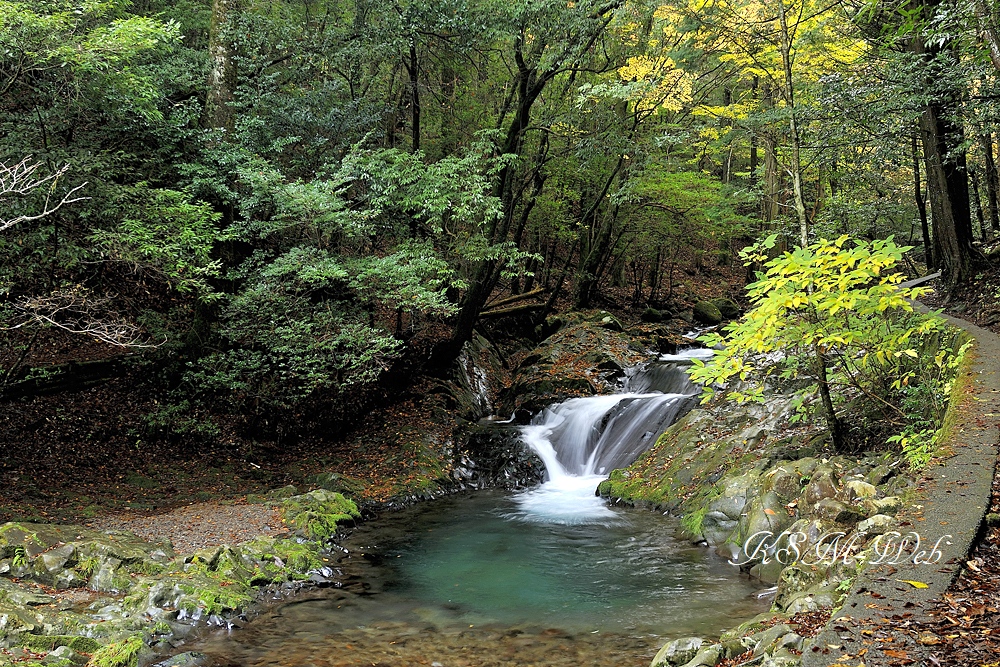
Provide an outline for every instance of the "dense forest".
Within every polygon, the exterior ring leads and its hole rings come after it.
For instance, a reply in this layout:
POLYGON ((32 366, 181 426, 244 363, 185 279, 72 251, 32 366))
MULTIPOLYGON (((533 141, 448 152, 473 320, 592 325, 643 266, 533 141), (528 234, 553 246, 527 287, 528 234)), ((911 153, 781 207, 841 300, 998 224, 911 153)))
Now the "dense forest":
MULTIPOLYGON (((993 488, 1000 338, 965 323, 951 329, 939 312, 915 313, 916 298, 996 330, 1000 324, 1000 2, 970 0, 0 0, 0 522, 0 662, 136 666, 177 651, 198 623, 232 630, 261 608, 309 584, 368 599, 370 585, 351 572, 351 549, 331 546, 348 527, 383 510, 466 490, 502 487, 520 502, 553 480, 573 480, 556 516, 494 508, 463 523, 522 522, 470 543, 525 554, 562 530, 578 565, 549 588, 574 590, 585 559, 600 569, 586 599, 625 596, 595 613, 603 622, 632 608, 648 589, 677 609, 713 606, 725 625, 768 608, 785 616, 744 623, 711 647, 698 636, 652 647, 677 627, 628 626, 627 660, 604 625, 567 635, 548 617, 495 632, 451 602, 459 584, 446 578, 447 605, 402 631, 395 617, 352 664, 543 664, 572 664, 737 665, 915 664, 922 650, 935 665, 987 664, 1000 650, 1000 477, 993 488), (729 568, 715 603, 697 581, 690 598, 675 598, 675 585, 622 587, 604 576, 609 562, 646 578, 638 553, 699 578, 729 568), (408 663, 395 653, 445 617, 460 621, 443 641, 481 656, 459 662, 413 642, 408 663), (876 578, 866 560, 893 534, 917 552, 876 578), (658 523, 639 541, 618 536, 617 511, 631 503, 658 523), (581 526, 618 540, 608 556, 589 557, 581 526), (796 540, 826 554, 850 533, 848 551, 801 563, 796 540), (853 649, 839 617, 818 635, 840 605, 858 618, 853 649), (570 471, 557 455, 568 442, 586 467, 570 471), (751 550, 747 537, 767 533, 774 543, 751 550), (915 620, 937 596, 938 620, 915 620), (607 433, 613 456, 596 455, 607 433)), ((520 565, 463 555, 474 603, 490 597, 479 580, 508 572, 498 588, 550 595, 520 565)), ((328 663, 275 647, 276 664, 345 664, 357 641, 313 650, 299 631, 330 624, 306 622, 286 634, 328 663)), ((403 519, 389 533, 450 533, 452 528, 403 519)), ((352 558, 392 562, 364 546, 352 558)))
POLYGON ((994 134, 1000 117, 995 90, 1000 62, 1000 11, 986 2, 834 2, 759 0, 724 2, 418 0, 301 2, 89 0, 83 3, 3 1, 0 13, 0 224, 3 345, 0 385, 9 391, 53 363, 128 355, 151 364, 160 398, 146 418, 147 434, 213 438, 224 428, 292 438, 320 415, 325 423, 343 423, 364 411, 386 373, 446 363, 479 324, 505 322, 528 332, 557 308, 615 307, 668 313, 683 308, 685 282, 745 275, 738 249, 775 233, 775 251, 842 235, 917 246, 904 256, 913 275, 939 268, 953 287, 976 279, 987 241, 1000 231, 994 134))

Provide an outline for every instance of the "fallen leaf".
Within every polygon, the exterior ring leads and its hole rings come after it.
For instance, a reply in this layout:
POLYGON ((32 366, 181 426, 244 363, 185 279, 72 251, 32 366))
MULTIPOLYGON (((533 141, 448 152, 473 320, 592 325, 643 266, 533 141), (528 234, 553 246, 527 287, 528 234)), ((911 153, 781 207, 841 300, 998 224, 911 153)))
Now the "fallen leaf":
POLYGON ((896 580, 902 583, 906 583, 909 584, 915 588, 920 589, 925 589, 929 587, 926 583, 918 581, 912 580, 896 580))

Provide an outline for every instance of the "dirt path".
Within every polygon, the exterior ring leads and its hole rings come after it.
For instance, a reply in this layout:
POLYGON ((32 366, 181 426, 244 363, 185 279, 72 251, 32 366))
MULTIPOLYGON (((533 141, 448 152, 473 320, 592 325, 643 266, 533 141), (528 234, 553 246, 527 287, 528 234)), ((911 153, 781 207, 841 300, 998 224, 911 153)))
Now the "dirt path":
POLYGON ((968 382, 948 412, 957 411, 954 422, 943 445, 952 449, 953 455, 932 463, 923 471, 909 509, 900 515, 900 531, 918 534, 922 542, 888 564, 870 567, 857 577, 850 595, 824 631, 805 647, 801 667, 823 667, 860 662, 866 665, 942 665, 941 641, 930 635, 928 629, 939 624, 933 613, 961 573, 991 502, 998 450, 1000 415, 1000 337, 965 321, 949 317, 951 323, 967 331, 974 339, 968 382), (940 556, 930 551, 934 545, 940 550, 940 556))
POLYGON ((278 536, 288 532, 276 510, 266 505, 241 502, 214 501, 193 504, 159 513, 124 512, 99 518, 87 523, 87 526, 100 530, 123 530, 130 531, 148 542, 170 541, 177 553, 191 553, 197 550, 225 544, 234 545, 250 540, 258 536, 278 536))

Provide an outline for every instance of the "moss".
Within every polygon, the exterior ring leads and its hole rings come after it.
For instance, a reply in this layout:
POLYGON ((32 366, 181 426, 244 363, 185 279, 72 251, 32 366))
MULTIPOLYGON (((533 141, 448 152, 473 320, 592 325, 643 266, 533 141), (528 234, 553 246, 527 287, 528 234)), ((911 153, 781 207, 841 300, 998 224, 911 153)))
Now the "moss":
POLYGON ((66 646, 75 651, 88 654, 93 653, 101 647, 100 643, 90 638, 71 635, 35 635, 26 633, 19 636, 16 641, 17 645, 37 651, 51 651, 61 646, 66 646))
POLYGON ((143 635, 135 634, 120 641, 114 642, 100 648, 93 655, 88 665, 92 667, 137 667, 140 654, 145 646, 143 635))
POLYGON ((700 535, 703 522, 708 510, 708 507, 701 507, 693 511, 685 514, 680 519, 681 526, 687 535, 695 537, 700 535))
POLYGON ((218 615, 230 611, 237 611, 247 608, 253 601, 253 596, 243 587, 224 588, 220 587, 207 588, 200 590, 197 594, 197 598, 205 612, 210 615, 218 615))
POLYGON ((151 576, 157 575, 165 571, 165 566, 149 559, 145 559, 129 564, 127 566, 129 572, 140 575, 151 576))
POLYGON ((281 509, 284 521, 310 539, 325 540, 336 534, 338 523, 354 520, 361 517, 355 503, 341 494, 320 489, 315 491, 286 500, 281 509))

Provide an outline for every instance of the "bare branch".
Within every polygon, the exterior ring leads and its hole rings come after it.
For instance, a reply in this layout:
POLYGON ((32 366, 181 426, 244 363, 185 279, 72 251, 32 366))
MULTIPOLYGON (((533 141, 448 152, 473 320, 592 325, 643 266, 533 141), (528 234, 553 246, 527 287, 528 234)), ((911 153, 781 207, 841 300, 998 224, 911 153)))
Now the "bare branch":
POLYGON ((81 184, 73 188, 57 201, 53 199, 58 181, 69 169, 69 165, 65 165, 46 177, 37 177, 36 172, 41 165, 29 156, 17 163, 9 166, 5 163, 0 162, 0 203, 10 197, 22 197, 42 187, 49 187, 41 211, 32 215, 22 215, 7 219, 0 218, 0 232, 22 223, 42 219, 54 213, 64 206, 90 198, 75 196, 87 183, 81 184))
POLYGON ((2 328, 10 330, 20 328, 30 324, 55 327, 71 333, 86 335, 108 344, 124 348, 154 348, 160 346, 146 340, 140 328, 119 314, 108 309, 111 299, 107 297, 92 297, 84 287, 78 286, 58 291, 46 296, 24 296, 12 305, 21 315, 22 322, 2 328))

